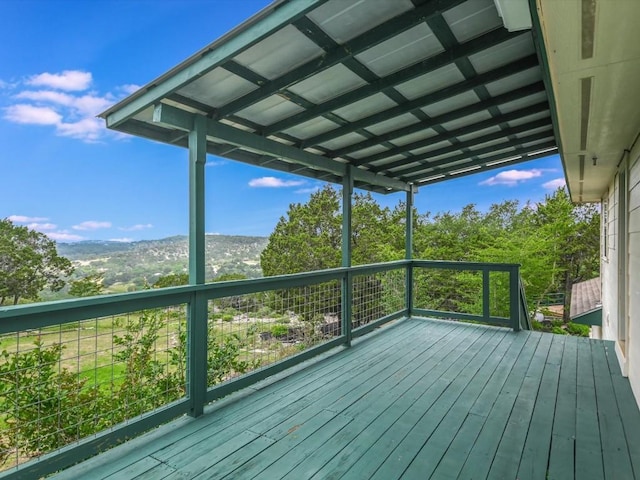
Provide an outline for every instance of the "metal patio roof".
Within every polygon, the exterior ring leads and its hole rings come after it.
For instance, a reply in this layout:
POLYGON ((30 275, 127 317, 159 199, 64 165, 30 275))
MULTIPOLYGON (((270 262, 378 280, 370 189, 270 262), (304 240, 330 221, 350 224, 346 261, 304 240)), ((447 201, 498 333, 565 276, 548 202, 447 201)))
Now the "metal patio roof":
POLYGON ((109 128, 186 148, 195 115, 207 117, 207 150, 209 154, 332 182, 340 182, 351 164, 355 186, 379 192, 409 190, 411 185, 420 186, 548 155, 557 148, 545 81, 533 30, 507 31, 493 0, 280 0, 101 115, 109 128))

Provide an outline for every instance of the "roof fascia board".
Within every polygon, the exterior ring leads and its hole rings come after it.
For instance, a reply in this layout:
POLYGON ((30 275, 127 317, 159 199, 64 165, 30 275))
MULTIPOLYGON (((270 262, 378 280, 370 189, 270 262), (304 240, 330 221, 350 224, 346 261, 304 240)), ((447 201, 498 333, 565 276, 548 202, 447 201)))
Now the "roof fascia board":
POLYGON ((542 78, 546 88, 550 109, 551 121, 558 148, 558 153, 562 163, 566 182, 566 187, 569 193, 569 197, 574 199, 571 191, 563 145, 559 129, 559 123, 557 105, 552 81, 548 55, 542 30, 541 20, 539 16, 538 6, 539 0, 529 0, 529 6, 532 22, 532 36, 533 42, 539 61, 542 74, 542 78))
POLYGON ((223 38, 218 42, 214 43, 186 61, 171 72, 146 86, 146 91, 140 95, 134 94, 100 115, 106 119, 107 128, 113 128, 134 116, 148 106, 173 93, 190 81, 209 72, 227 60, 232 58, 321 4, 328 0, 291 0, 279 5, 267 15, 261 18, 249 19, 244 29, 240 28, 232 37, 227 39, 223 38))
MULTIPOLYGON (((298 164, 325 171, 344 177, 349 166, 330 159, 248 132, 206 118, 206 126, 207 136, 263 154, 292 161, 298 164)), ((186 131, 192 130, 196 115, 165 104, 157 104, 154 108, 153 118, 154 122, 186 131)), ((403 182, 367 171, 360 169, 354 169, 354 180, 364 183, 398 191, 409 191, 410 186, 403 182)))

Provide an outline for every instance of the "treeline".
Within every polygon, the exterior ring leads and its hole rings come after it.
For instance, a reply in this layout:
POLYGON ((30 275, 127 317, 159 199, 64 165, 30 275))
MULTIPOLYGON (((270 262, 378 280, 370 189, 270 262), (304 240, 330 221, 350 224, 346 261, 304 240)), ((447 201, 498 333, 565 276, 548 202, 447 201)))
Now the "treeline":
MULTIPOLYGON (((414 236, 413 257, 419 259, 520 264, 528 300, 532 309, 549 293, 561 292, 565 293, 565 315, 568 316, 572 284, 599 275, 599 239, 600 217, 597 205, 573 205, 564 187, 560 188, 539 203, 520 205, 518 201, 512 200, 492 205, 487 212, 480 212, 475 205, 468 205, 459 212, 448 212, 436 214, 414 212, 414 236)), ((312 195, 307 203, 290 205, 286 216, 281 217, 261 257, 261 265, 265 276, 337 267, 341 265, 341 193, 330 185, 312 195)), ((405 205, 401 201, 393 208, 381 207, 370 194, 356 193, 353 200, 352 219, 352 260, 355 265, 397 260, 405 257, 405 205)), ((443 308, 470 307, 470 303, 480 304, 476 289, 468 288, 478 280, 461 274, 455 286, 436 276, 431 277, 430 290, 440 290, 437 296, 448 305, 434 305, 443 308)))

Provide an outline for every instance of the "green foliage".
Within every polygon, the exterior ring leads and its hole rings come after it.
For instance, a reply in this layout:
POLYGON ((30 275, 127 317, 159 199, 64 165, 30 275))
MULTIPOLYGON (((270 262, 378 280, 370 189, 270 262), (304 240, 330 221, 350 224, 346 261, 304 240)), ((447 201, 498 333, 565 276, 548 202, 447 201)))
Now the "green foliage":
POLYGON ((68 259, 58 255, 55 242, 42 233, 30 229, 24 226, 17 226, 7 219, 0 219, 0 305, 7 303, 17 304, 22 299, 37 300, 41 291, 45 288, 55 291, 61 290, 65 284, 64 277, 69 276, 74 270, 72 264, 68 259))
MULTIPOLYGON (((341 263, 341 241, 342 217, 340 193, 329 185, 312 195, 306 204, 291 204, 285 217, 281 218, 261 255, 261 265, 265 276, 293 273, 339 267, 341 263)), ((405 214, 403 205, 393 210, 380 207, 369 193, 354 195, 352 213, 352 261, 354 265, 394 260, 404 258, 404 226, 405 214)), ((336 281, 278 292, 279 299, 274 299, 275 303, 288 305, 310 325, 323 321, 322 314, 339 315, 341 310, 340 299, 340 283, 336 281)), ((354 288, 354 319, 356 325, 368 323, 382 310, 383 299, 371 293, 382 291, 379 280, 372 278, 354 288), (367 310, 356 307, 366 302, 360 301, 365 294, 371 294, 367 310), (370 302, 379 302, 378 306, 371 306, 370 302)))
POLYGON ((289 328, 285 325, 280 324, 276 324, 271 326, 270 330, 271 334, 275 337, 280 337, 285 336, 289 333, 289 328))
MULTIPOLYGON (((0 451, 7 455, 12 451, 25 452, 30 455, 38 455, 63 446, 108 426, 102 417, 94 414, 106 407, 108 399, 102 397, 97 387, 85 387, 86 380, 65 369, 57 370, 63 347, 57 344, 45 348, 40 340, 35 340, 33 349, 19 354, 11 354, 4 350, 1 355, 0 368, 0 410, 4 415, 4 420, 11 432, 0 440, 0 451)), ((6 459, 0 457, 0 465, 6 459)))
MULTIPOLYGON (((102 373, 73 372, 61 367, 64 346, 57 344, 47 346, 38 338, 34 343, 34 348, 17 352, 2 351, 0 355, 0 422, 6 426, 5 435, 0 436, 0 466, 14 451, 28 457, 44 454, 129 419, 167 404, 184 396, 186 384, 186 330, 179 328, 174 346, 159 353, 159 343, 168 321, 179 320, 180 313, 163 310, 148 310, 115 320, 123 332, 113 337, 114 349, 111 364, 104 367, 106 371, 102 373), (103 382, 94 382, 97 375, 103 382)), ((207 362, 209 387, 260 365, 258 360, 251 361, 241 358, 255 335, 255 326, 242 335, 236 333, 220 337, 212 326, 209 333, 207 362)))
POLYGON ((576 336, 589 337, 590 333, 590 328, 588 325, 584 325, 571 322, 566 323, 566 329, 569 334, 576 336))
POLYGON ((78 297, 87 297, 102 294, 104 290, 103 281, 103 274, 90 274, 79 280, 72 281, 69 291, 70 295, 78 297))
POLYGON ((550 332, 555 334, 566 335, 568 334, 566 330, 561 327, 557 326, 553 326, 550 331, 550 332))
MULTIPOLYGON (((514 200, 492 205, 487 212, 480 212, 472 203, 456 213, 444 212, 431 218, 430 214, 414 215, 414 257, 424 259, 519 264, 531 311, 535 310, 541 300, 550 292, 564 292, 568 311, 572 283, 597 276, 599 261, 599 215, 594 206, 573 206, 565 189, 559 189, 535 207, 527 204, 522 207, 514 200)), ((337 267, 341 263, 341 212, 339 192, 329 186, 312 195, 307 204, 291 204, 285 217, 281 218, 261 256, 261 265, 266 276, 337 267)), ((354 265, 392 260, 404 257, 405 214, 402 202, 392 210, 380 207, 369 194, 356 194, 353 201, 352 238, 352 257, 354 265)), ((476 272, 443 270, 416 271, 414 281, 416 306, 433 309, 478 314, 482 312, 482 275, 476 272)), ((339 283, 331 287, 308 287, 284 292, 280 295, 308 322, 312 308, 326 314, 340 313, 333 299, 338 297, 339 283)), ((490 315, 505 317, 509 315, 509 283, 507 274, 492 273, 490 284, 490 315)), ((364 315, 359 300, 365 291, 374 292, 371 298, 384 297, 384 285, 368 285, 362 288, 354 284, 354 320, 356 324, 367 323, 384 309, 375 305, 367 307, 368 315, 364 315)))
POLYGON ((163 288, 176 286, 187 285, 189 282, 189 275, 185 273, 172 273, 159 277, 154 283, 152 288, 163 288))
POLYGON ((208 385, 211 386, 226 380, 233 374, 241 374, 258 367, 261 361, 257 360, 252 361, 244 360, 240 360, 240 353, 249 345, 249 340, 255 333, 255 328, 248 331, 244 337, 236 333, 226 336, 222 341, 218 341, 210 332, 208 343, 208 357, 207 361, 208 373, 208 385))

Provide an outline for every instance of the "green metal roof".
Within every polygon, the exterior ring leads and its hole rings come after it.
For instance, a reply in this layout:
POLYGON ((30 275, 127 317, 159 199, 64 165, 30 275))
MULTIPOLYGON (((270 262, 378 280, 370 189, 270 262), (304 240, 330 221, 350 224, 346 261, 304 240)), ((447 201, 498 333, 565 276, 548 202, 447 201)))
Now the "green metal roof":
POLYGON ((545 156, 557 148, 548 96, 531 29, 510 32, 504 27, 493 0, 284 0, 275 3, 101 115, 109 128, 167 143, 187 147, 187 136, 196 115, 207 117, 207 150, 209 154, 337 183, 351 167, 356 187, 382 192, 409 190, 411 185, 420 186, 545 156))

